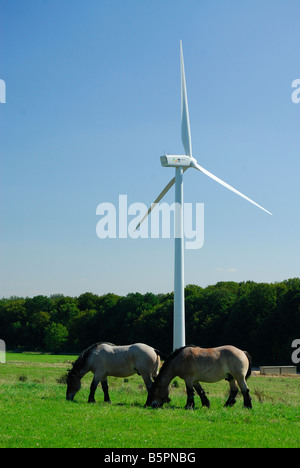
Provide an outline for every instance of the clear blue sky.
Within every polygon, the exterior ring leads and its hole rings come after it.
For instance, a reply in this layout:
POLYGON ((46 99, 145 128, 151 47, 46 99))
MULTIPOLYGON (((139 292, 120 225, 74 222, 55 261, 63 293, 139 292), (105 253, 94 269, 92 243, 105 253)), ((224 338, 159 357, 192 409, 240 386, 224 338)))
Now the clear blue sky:
MULTIPOLYGON (((0 164, 1 274, 0 297, 14 295, 29 296, 58 293, 75 296, 87 291, 96 293, 163 292, 173 291, 173 239, 99 239, 96 235, 96 206, 103 201, 117 204, 119 194, 127 194, 129 204, 135 202, 151 203, 173 175, 173 170, 161 167, 159 158, 164 152, 183 153, 180 135, 180 85, 179 40, 183 43, 194 155, 200 164, 250 197, 273 213, 271 217, 201 174, 191 170, 185 174, 184 201, 205 204, 205 242, 202 249, 185 251, 185 282, 203 286, 221 281, 278 281, 299 275, 300 254, 299 243, 300 105, 292 102, 292 80, 300 78, 300 0, 97 0, 0 0, 0 78, 6 81, 6 104, 0 104, 0 164)), ((174 199, 174 189, 165 198, 171 204, 174 199)))

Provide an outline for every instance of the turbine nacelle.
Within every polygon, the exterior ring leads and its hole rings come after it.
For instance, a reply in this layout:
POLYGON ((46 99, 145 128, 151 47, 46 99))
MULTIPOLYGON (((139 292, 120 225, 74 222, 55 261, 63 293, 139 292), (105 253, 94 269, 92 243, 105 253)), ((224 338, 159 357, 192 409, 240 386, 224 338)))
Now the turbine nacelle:
POLYGON ((187 167, 194 166, 192 165, 198 162, 193 158, 189 156, 185 155, 165 155, 160 157, 162 167, 187 167))

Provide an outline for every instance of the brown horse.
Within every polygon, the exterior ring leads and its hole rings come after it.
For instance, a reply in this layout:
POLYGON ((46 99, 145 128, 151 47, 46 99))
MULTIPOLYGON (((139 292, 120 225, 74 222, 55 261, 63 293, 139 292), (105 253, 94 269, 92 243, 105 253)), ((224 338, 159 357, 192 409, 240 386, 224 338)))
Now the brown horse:
POLYGON ((186 409, 194 409, 194 388, 200 397, 203 406, 209 407, 210 403, 199 381, 212 383, 224 379, 229 381, 230 389, 230 395, 224 406, 233 406, 236 401, 236 396, 238 392, 237 382, 243 395, 245 407, 252 408, 251 400, 246 382, 251 373, 251 358, 248 353, 233 346, 228 345, 215 348, 210 348, 206 349, 194 346, 186 346, 176 350, 170 355, 164 363, 157 378, 154 383, 151 389, 149 399, 152 407, 161 407, 165 402, 169 402, 169 385, 172 379, 177 376, 183 379, 186 384, 187 398, 186 409))
MULTIPOLYGON (((136 374, 141 375, 143 379, 149 394, 154 378, 158 375, 160 364, 160 355, 164 356, 157 350, 143 343, 138 343, 130 345, 119 346, 109 343, 96 343, 82 352, 69 371, 67 377, 67 385, 66 400, 73 400, 76 394, 81 389, 81 378, 90 371, 95 375, 90 387, 90 392, 88 402, 92 403, 95 402, 94 394, 100 381, 104 394, 104 402, 110 402, 107 379, 108 376, 123 377, 127 377, 136 374)), ((146 405, 150 404, 147 398, 146 405)))

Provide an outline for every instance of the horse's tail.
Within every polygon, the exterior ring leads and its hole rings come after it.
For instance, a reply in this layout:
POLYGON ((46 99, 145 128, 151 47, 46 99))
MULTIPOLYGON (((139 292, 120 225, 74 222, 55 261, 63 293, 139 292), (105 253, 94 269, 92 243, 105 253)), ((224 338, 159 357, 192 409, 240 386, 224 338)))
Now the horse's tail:
POLYGON ((159 373, 160 367, 160 363, 161 363, 159 354, 156 353, 156 361, 154 365, 154 367, 152 373, 152 378, 155 380, 157 377, 159 373))
POLYGON ((251 355, 246 351, 244 351, 244 352, 248 359, 249 364, 247 372, 245 378, 246 380, 250 377, 251 373, 252 359, 251 355))
POLYGON ((161 360, 166 360, 168 356, 168 355, 156 349, 154 349, 157 355, 161 358, 163 359, 161 360))
POLYGON ((155 349, 154 348, 155 354, 156 352, 157 357, 154 370, 153 369, 152 375, 154 379, 156 379, 159 373, 160 367, 161 362, 160 357, 165 360, 166 356, 165 354, 160 352, 159 350, 155 349))

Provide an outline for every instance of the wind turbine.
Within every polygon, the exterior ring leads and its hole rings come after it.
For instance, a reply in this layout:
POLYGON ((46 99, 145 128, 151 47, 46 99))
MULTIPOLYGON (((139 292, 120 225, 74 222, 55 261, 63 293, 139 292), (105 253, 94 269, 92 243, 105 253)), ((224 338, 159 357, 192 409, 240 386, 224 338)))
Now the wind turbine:
POLYGON ((272 215, 270 212, 257 203, 199 165, 197 161, 192 155, 192 147, 189 116, 185 74, 182 44, 180 40, 181 83, 181 137, 185 153, 185 155, 167 155, 161 156, 161 163, 163 167, 175 167, 175 176, 167 185, 152 204, 136 228, 137 229, 175 183, 175 253, 174 276, 174 305, 173 328, 173 348, 174 350, 185 345, 185 313, 184 290, 184 247, 183 224, 183 174, 188 168, 192 168, 196 169, 233 192, 240 196, 267 213, 272 215))

